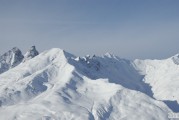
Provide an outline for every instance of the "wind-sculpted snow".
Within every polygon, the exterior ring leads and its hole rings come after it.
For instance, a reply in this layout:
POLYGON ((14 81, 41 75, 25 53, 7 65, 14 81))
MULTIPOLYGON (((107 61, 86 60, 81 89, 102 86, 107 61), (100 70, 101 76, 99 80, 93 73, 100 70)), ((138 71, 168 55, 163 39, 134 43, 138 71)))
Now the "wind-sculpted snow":
MULTIPOLYGON (((172 108, 168 107, 165 102, 160 100, 176 100, 174 99, 168 99, 171 97, 159 94, 165 88, 155 88, 159 86, 156 82, 161 82, 153 78, 157 78, 152 70, 157 70, 155 69, 148 69, 149 63, 156 66, 156 64, 139 60, 133 62, 110 54, 109 53, 101 57, 97 56, 76 57, 73 55, 57 48, 50 49, 52 50, 45 51, 27 61, 23 62, 17 66, 0 75, 0 119, 5 120, 117 120, 121 119, 128 120, 168 120, 168 113, 172 113, 172 108), (155 80, 154 84, 152 80, 155 80)), ((175 94, 177 97, 177 93, 170 93, 169 90, 167 94, 175 94)), ((173 61, 170 65, 177 66, 173 61)), ((173 89, 169 87, 168 90, 173 89)))

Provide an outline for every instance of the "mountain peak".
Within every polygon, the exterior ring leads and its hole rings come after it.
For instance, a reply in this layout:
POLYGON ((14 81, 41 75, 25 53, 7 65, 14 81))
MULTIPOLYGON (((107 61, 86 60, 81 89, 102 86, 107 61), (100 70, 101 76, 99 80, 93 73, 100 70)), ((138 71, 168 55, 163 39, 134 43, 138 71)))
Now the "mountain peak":
POLYGON ((13 67, 17 66, 22 60, 24 57, 22 54, 22 53, 19 48, 15 47, 12 48, 12 49, 5 53, 1 56, 0 57, 0 73, 2 73, 13 67))
MULTIPOLYGON (((125 119, 138 118, 142 120, 147 118, 148 119, 161 119, 168 120, 167 115, 173 110, 177 109, 177 102, 174 102, 179 98, 177 89, 179 72, 176 65, 165 63, 167 62, 145 61, 141 60, 142 64, 138 64, 138 63, 119 58, 113 54, 107 53, 102 57, 98 56, 91 56, 87 55, 81 58, 77 58, 71 54, 59 48, 54 48, 45 51, 38 55, 35 46, 31 46, 25 57, 29 58, 34 57, 30 60, 19 65, 3 74, 0 75, 0 107, 5 109, 0 110, 1 115, 0 118, 4 120, 17 118, 17 120, 24 119, 73 119, 88 120, 107 119, 111 120, 115 118, 121 118, 125 117, 125 119), (176 106, 172 108, 166 107, 171 104, 176 106), (81 111, 75 111, 79 109, 81 111)), ((18 48, 15 47, 3 56, 0 57, 0 65, 9 65, 7 61, 20 56, 23 56, 18 48)))
POLYGON ((20 51, 20 49, 16 47, 13 47, 11 50, 11 51, 16 52, 16 51, 20 51))
POLYGON ((108 52, 104 54, 103 57, 106 57, 112 59, 110 58, 117 59, 121 59, 119 57, 111 53, 108 52))
POLYGON ((31 45, 30 50, 36 50, 36 46, 32 46, 31 45))
POLYGON ((179 65, 179 54, 177 54, 171 57, 171 58, 176 65, 179 65))
POLYGON ((103 55, 110 58, 112 58, 114 55, 108 52, 103 55))
POLYGON ((27 60, 31 59, 39 54, 39 52, 37 51, 35 46, 31 46, 29 50, 28 50, 24 56, 24 58, 23 62, 27 61, 27 60))

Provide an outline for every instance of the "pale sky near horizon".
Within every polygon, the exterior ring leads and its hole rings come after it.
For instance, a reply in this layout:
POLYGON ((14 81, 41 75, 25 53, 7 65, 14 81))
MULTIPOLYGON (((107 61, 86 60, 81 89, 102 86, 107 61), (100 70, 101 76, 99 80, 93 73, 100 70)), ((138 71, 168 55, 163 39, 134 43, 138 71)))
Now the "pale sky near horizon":
POLYGON ((30 46, 35 45, 40 52, 55 47, 64 49, 69 52, 78 56, 83 56, 87 54, 94 54, 101 55, 107 52, 109 52, 124 58, 135 59, 133 58, 145 59, 149 58, 154 59, 163 59, 179 53, 179 0, 0 0, 0 54, 2 54, 15 46, 19 47, 23 51, 28 50, 30 46))

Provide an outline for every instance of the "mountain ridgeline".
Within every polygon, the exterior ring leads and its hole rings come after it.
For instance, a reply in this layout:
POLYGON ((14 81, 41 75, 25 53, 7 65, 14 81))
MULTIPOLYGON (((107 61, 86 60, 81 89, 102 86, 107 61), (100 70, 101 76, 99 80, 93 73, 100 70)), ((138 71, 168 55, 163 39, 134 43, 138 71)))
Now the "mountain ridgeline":
POLYGON ((18 65, 22 62, 24 62, 38 55, 39 54, 38 51, 37 51, 35 46, 33 46, 25 53, 27 54, 23 55, 20 49, 16 47, 12 48, 12 49, 5 53, 1 56, 0 57, 0 74, 18 65))
POLYGON ((171 116, 167 115, 176 115, 179 111, 179 54, 163 60, 141 60, 137 59, 132 61, 107 53, 102 56, 92 56, 78 57, 58 48, 53 48, 40 53, 36 49, 33 45, 23 56, 21 51, 16 47, 2 55, 0 58, 0 119, 3 120, 117 120, 121 119, 128 120, 169 120, 171 116))

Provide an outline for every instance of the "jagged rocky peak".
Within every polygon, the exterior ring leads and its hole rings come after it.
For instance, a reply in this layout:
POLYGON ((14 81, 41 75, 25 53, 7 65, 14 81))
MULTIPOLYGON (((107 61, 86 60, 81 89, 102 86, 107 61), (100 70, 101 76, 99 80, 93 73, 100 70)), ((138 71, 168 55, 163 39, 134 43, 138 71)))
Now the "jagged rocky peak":
POLYGON ((179 65, 179 54, 175 54, 177 55, 172 56, 172 59, 175 64, 179 65))
POLYGON ((108 52, 103 55, 110 58, 112 58, 114 55, 108 52))
POLYGON ((108 58, 121 59, 119 57, 114 55, 114 54, 108 52, 104 54, 103 57, 108 58))
POLYGON ((19 48, 15 47, 13 48, 7 52, 5 53, 1 56, 0 57, 0 62, 9 64, 10 66, 14 66, 19 62, 21 62, 24 57, 22 54, 22 53, 19 48))
POLYGON ((87 56, 80 58, 82 57, 77 58, 77 61, 81 62, 81 63, 89 68, 94 69, 97 71, 101 70, 100 69, 100 65, 101 67, 100 60, 99 62, 97 58, 96 60, 96 56, 94 54, 92 57, 89 55, 85 55, 87 56))
POLYGON ((22 59, 23 61, 24 55, 23 57, 22 53, 19 48, 15 47, 13 48, 7 52, 2 55, 1 57, 0 55, 0 73, 4 72, 11 68, 17 66, 20 62, 21 64, 22 59))
POLYGON ((26 53, 24 56, 24 61, 23 59, 24 62, 28 60, 33 58, 39 54, 39 52, 37 51, 35 46, 32 46, 26 53))
POLYGON ((12 67, 17 65, 17 64, 21 62, 24 57, 22 54, 22 52, 20 51, 21 50, 16 47, 15 47, 10 51, 12 51, 13 55, 12 53, 12 58, 11 63, 12 67))

